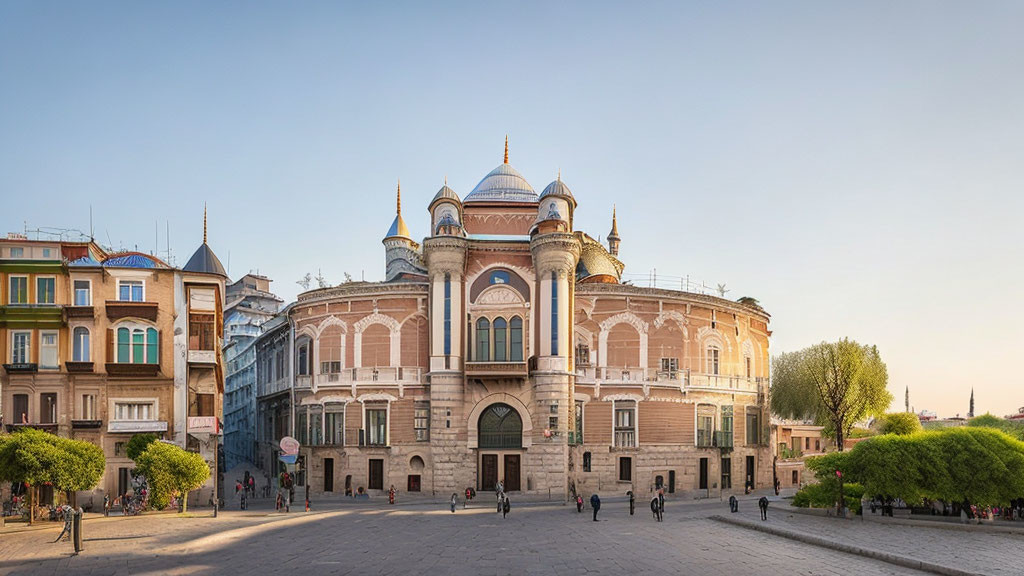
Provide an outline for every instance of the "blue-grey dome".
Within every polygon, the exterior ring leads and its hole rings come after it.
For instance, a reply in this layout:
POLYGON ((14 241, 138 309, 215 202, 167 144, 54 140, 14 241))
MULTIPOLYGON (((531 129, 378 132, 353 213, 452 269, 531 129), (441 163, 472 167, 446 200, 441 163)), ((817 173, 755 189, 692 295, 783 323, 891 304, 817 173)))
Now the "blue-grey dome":
POLYGON ((538 196, 526 179, 507 163, 503 163, 486 175, 466 197, 464 202, 527 202, 532 203, 538 201, 538 196))
POLYGON ((457 228, 461 229, 461 224, 450 214, 444 214, 440 219, 435 229, 435 235, 444 227, 450 227, 457 228))
POLYGON ((539 198, 542 199, 549 196, 562 197, 570 201, 574 206, 576 203, 574 197, 568 187, 559 179, 550 183, 542 192, 539 198))

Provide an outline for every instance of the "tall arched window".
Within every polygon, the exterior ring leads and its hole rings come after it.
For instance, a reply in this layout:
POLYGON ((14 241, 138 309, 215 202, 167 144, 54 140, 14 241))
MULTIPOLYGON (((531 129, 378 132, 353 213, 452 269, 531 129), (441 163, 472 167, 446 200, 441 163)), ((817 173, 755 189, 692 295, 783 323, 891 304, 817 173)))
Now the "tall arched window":
POLYGON ((73 332, 73 361, 78 362, 89 362, 91 357, 90 354, 90 335, 88 329, 84 327, 76 327, 73 332))
POLYGON ((489 322, 486 318, 482 318, 477 321, 476 333, 477 331, 476 346, 476 360, 482 362, 487 362, 490 358, 490 339, 489 335, 490 327, 489 322))
POLYGON ((451 355, 451 279, 450 274, 446 273, 444 279, 444 294, 443 345, 444 355, 451 355))
POLYGON ((148 328, 146 331, 146 363, 155 364, 159 362, 158 357, 158 333, 156 329, 152 328, 148 328))
POLYGON ((494 330, 494 360, 497 362, 503 362, 507 360, 507 321, 500 317, 495 319, 493 324, 494 330))
POLYGON ((509 360, 512 362, 522 362, 524 357, 523 346, 523 342, 522 319, 517 316, 512 318, 509 324, 510 328, 510 356, 509 360))

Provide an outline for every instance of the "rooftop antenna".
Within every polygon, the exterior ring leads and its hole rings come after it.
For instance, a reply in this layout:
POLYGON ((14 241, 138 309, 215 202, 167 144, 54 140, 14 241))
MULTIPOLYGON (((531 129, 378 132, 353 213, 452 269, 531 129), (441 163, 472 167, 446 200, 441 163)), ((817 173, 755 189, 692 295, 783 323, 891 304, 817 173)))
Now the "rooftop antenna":
POLYGON ((227 264, 227 271, 230 275, 231 250, 228 251, 227 264))

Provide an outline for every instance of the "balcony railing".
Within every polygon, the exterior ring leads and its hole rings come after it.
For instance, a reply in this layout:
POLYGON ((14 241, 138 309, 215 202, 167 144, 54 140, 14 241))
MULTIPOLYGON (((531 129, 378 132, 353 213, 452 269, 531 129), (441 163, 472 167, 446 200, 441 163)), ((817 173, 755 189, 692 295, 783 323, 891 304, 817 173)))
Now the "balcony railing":
POLYGON ((528 367, 526 362, 465 362, 465 371, 467 376, 493 376, 524 377, 528 375, 528 367))
POLYGON ((59 328, 65 324, 63 307, 45 304, 13 304, 0 306, 0 326, 20 326, 40 328, 59 328))
POLYGON ((755 393, 759 392, 759 379, 736 376, 717 375, 694 373, 690 373, 688 380, 688 386, 693 388, 716 389, 735 391, 751 392, 755 393))
POLYGON ((156 363, 123 363, 109 362, 105 364, 107 375, 114 377, 154 377, 158 375, 160 370, 160 365, 156 363))
POLYGON ((295 389, 307 389, 311 388, 312 380, 312 375, 297 375, 295 378, 295 389))
MULTIPOLYGON (((317 387, 350 384, 354 382, 372 382, 417 384, 422 382, 424 370, 419 367, 361 367, 357 368, 346 368, 338 372, 315 374, 317 387)), ((309 378, 309 376, 299 376, 296 378, 309 378)), ((301 387, 298 383, 296 387, 301 387)))

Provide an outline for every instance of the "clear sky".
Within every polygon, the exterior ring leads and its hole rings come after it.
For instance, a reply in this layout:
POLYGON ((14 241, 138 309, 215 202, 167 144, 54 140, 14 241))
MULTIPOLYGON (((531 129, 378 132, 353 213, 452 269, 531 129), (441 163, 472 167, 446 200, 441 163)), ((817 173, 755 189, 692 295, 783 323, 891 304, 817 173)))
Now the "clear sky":
POLYGON ((685 275, 729 288, 728 297, 756 296, 773 316, 774 353, 845 336, 880 346, 899 410, 908 385, 914 409, 965 414, 972 385, 978 412, 1010 413, 1023 405, 1024 245, 1021 235, 1024 171, 1024 2, 796 2, 536 3, 50 2, 5 0, 0 9, 0 233, 46 226, 88 230, 90 205, 98 241, 145 251, 164 250, 169 222, 172 254, 180 266, 200 242, 203 202, 209 203, 210 243, 234 278, 254 269, 273 278, 275 291, 290 300, 306 271, 339 283, 345 273, 381 280, 385 261, 381 240, 393 217, 395 180, 402 179, 404 215, 415 236, 427 235, 426 205, 445 179, 462 196, 501 161, 503 137, 511 135, 511 163, 540 191, 559 171, 580 202, 575 224, 595 237, 608 234, 612 204, 617 202, 623 257, 631 274, 685 275))

